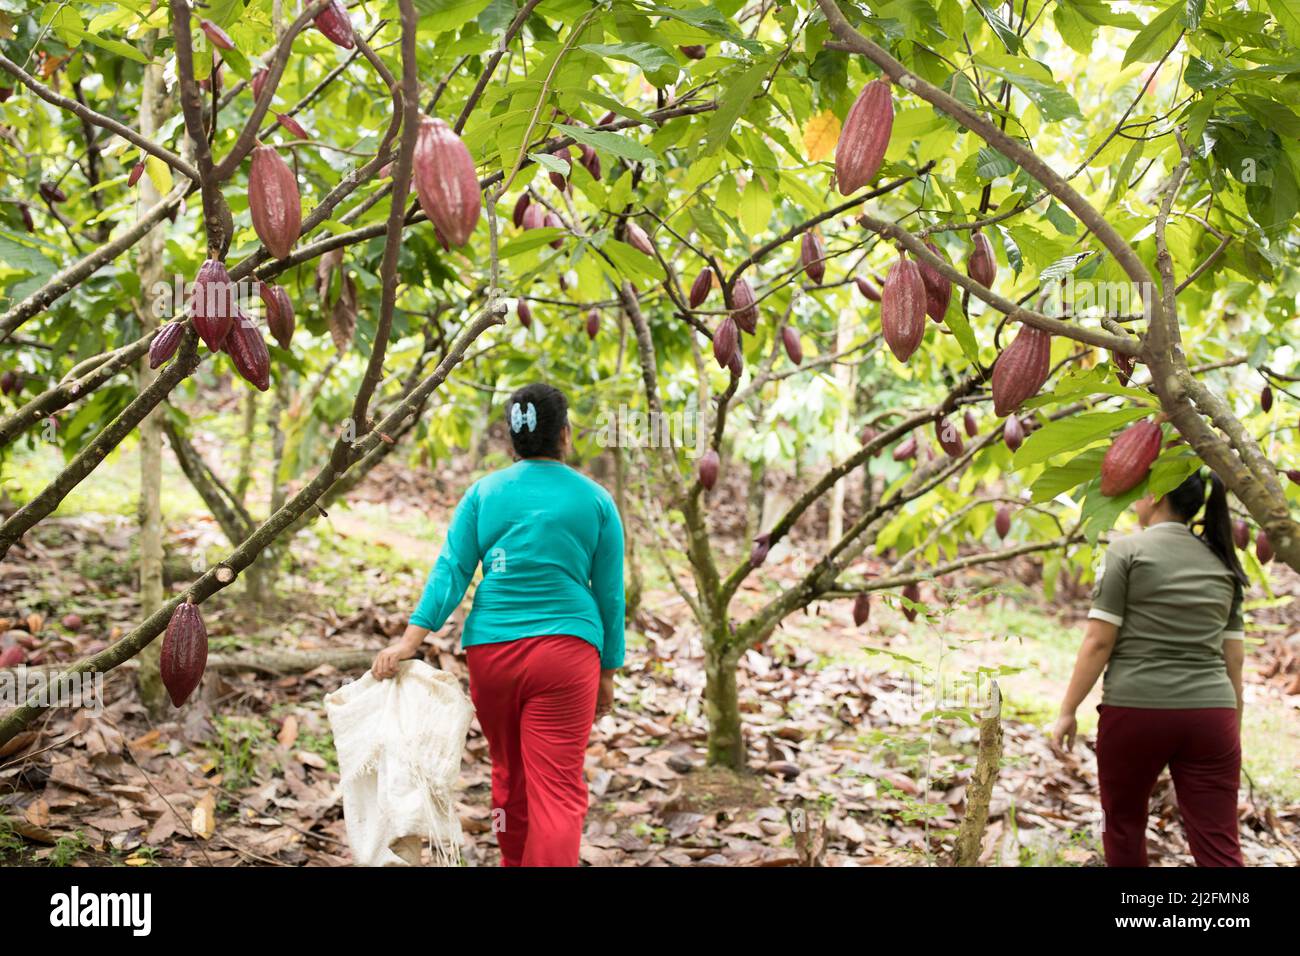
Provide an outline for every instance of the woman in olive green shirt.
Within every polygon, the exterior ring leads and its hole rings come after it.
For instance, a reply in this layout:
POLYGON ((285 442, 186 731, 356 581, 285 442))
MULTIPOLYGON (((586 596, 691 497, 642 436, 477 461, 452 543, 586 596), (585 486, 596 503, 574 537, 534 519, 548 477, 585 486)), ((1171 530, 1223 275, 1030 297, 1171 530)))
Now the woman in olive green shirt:
POLYGON ((1169 766, 1191 851, 1199 866, 1242 866, 1237 825, 1244 628, 1241 602, 1247 580, 1233 549, 1225 488, 1213 472, 1208 485, 1199 472, 1161 498, 1145 497, 1134 504, 1143 531, 1112 541, 1097 575, 1087 630, 1053 735, 1056 745, 1071 748, 1077 729, 1075 712, 1105 669, 1096 751, 1103 816, 1103 843, 1108 866, 1146 866, 1145 835, 1150 794, 1162 769, 1169 766), (1203 532, 1199 536, 1188 527, 1204 507, 1203 532))

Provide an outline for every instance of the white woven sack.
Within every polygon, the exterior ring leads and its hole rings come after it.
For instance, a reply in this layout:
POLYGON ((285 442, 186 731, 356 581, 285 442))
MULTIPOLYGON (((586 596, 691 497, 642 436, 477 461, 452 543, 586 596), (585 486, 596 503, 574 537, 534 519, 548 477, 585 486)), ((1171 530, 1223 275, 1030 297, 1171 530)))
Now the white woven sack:
POLYGON ((346 829, 355 864, 365 866, 406 866, 410 861, 394 852, 390 845, 404 838, 428 839, 436 865, 457 865, 460 855, 461 829, 453 795, 473 708, 455 677, 420 660, 401 661, 395 678, 380 681, 368 672, 359 680, 346 684, 324 698, 339 761, 346 829))

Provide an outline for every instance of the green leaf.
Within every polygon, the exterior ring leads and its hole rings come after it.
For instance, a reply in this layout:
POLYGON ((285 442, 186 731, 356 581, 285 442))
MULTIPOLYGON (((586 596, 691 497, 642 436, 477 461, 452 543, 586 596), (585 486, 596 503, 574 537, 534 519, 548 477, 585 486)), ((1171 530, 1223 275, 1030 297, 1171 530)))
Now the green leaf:
POLYGON ((630 162, 639 162, 654 165, 660 163, 658 154, 638 141, 619 133, 607 131, 595 131, 580 127, 562 124, 557 124, 557 128, 573 138, 576 142, 588 145, 602 152, 617 156, 630 162))
POLYGON ((648 43, 622 43, 620 44, 582 44, 579 48, 594 55, 633 63, 647 74, 670 67, 675 70, 678 66, 676 57, 670 52, 659 46, 648 43))
POLYGON ((1040 463, 1072 449, 1077 449, 1107 437, 1127 424, 1150 415, 1152 410, 1146 406, 1101 412, 1085 413, 1052 421, 1030 434, 1013 457, 1013 470, 1019 470, 1031 465, 1040 463))
POLYGON ((732 128, 762 84, 773 62, 770 57, 759 57, 739 74, 725 74, 722 85, 725 90, 718 102, 718 107, 709 122, 703 150, 704 156, 716 152, 727 140, 732 128))
POLYGON ((1293 45, 1300 44, 1300 0, 1267 0, 1267 4, 1274 17, 1286 32, 1288 37, 1293 45))
POLYGON ((528 230, 522 235, 504 244, 498 252, 501 259, 508 259, 546 245, 555 239, 565 234, 565 230, 553 227, 540 227, 528 230))
POLYGON ((1183 17, 1186 8, 1182 2, 1176 2, 1168 7, 1143 28, 1133 40, 1126 51, 1121 68, 1126 68, 1136 62, 1155 62, 1171 45, 1184 28, 1183 17))
POLYGON ((990 53, 979 58, 986 70, 1008 81, 1027 97, 1041 113, 1044 120, 1053 122, 1069 118, 1082 119, 1082 113, 1073 96, 1053 78, 1049 70, 1035 60, 990 53))
POLYGON ((1003 176, 1011 175, 1019 168, 1015 162, 993 148, 988 146, 981 146, 978 151, 976 163, 976 171, 981 180, 991 181, 1003 176))

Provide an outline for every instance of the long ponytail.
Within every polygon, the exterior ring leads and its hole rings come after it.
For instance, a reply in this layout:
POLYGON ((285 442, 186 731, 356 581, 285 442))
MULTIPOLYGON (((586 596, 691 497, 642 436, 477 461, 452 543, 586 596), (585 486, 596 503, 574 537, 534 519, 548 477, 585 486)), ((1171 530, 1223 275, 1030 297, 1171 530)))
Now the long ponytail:
POLYGON ((1173 509, 1186 522, 1191 522, 1204 506, 1203 530, 1199 537, 1221 561, 1242 586, 1249 584, 1248 578, 1237 557, 1232 538, 1230 517, 1225 486, 1217 474, 1210 470, 1210 489, 1208 500, 1205 495, 1205 482, 1198 470, 1167 496, 1173 509))

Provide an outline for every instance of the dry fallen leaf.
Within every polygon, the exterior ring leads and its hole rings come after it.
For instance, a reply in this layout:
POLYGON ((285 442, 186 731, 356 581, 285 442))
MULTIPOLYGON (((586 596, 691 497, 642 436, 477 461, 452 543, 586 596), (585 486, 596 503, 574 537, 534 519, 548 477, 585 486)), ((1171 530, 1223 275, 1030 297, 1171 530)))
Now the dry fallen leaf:
POLYGON ((203 796, 194 807, 191 816, 191 828, 195 836, 201 839, 207 840, 211 838, 215 829, 215 797, 210 789, 203 796))

